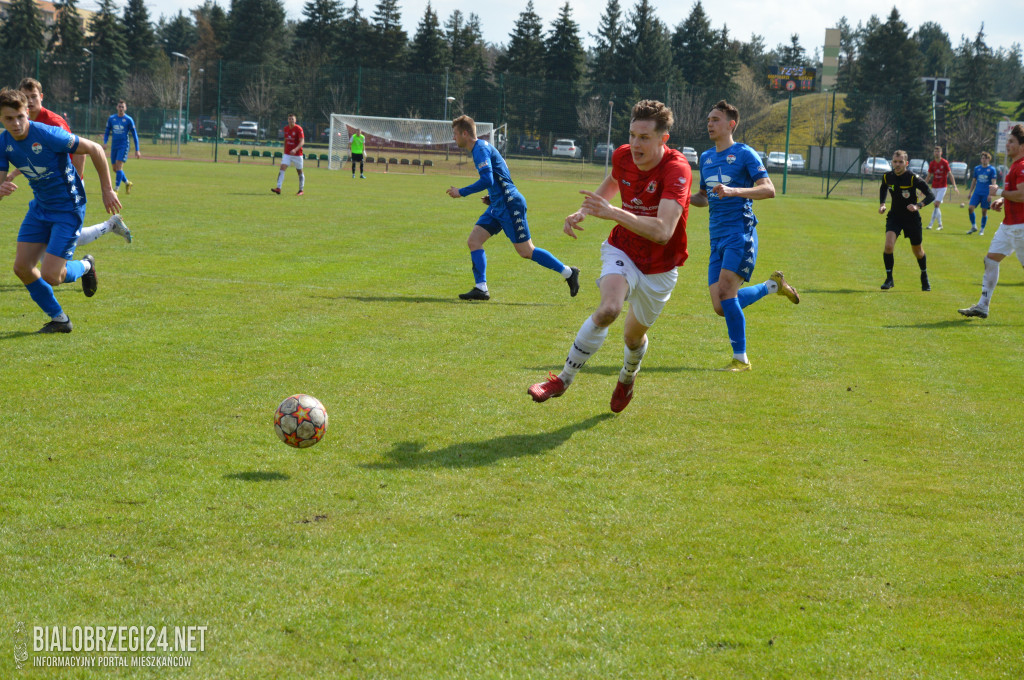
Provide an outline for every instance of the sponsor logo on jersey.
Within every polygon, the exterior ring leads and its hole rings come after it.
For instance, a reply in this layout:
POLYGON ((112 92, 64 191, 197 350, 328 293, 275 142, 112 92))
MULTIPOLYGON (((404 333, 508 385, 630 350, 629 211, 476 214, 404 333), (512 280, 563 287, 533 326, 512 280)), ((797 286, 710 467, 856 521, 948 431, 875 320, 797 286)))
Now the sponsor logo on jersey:
POLYGON ((74 148, 77 143, 77 138, 73 136, 68 140, 67 144, 67 148, 70 149, 74 148))
POLYGON ((712 164, 712 160, 710 156, 704 161, 704 165, 710 165, 712 164))
POLYGON ((644 205, 643 201, 636 197, 634 197, 631 201, 632 204, 637 207, 644 207, 644 205))
POLYGON ((766 170, 763 164, 758 166, 758 172, 766 172, 766 170))
POLYGON ((13 147, 9 145, 6 148, 6 152, 10 153, 13 152, 13 147))
POLYGON ((31 148, 33 152, 33 153, 37 154, 41 153, 42 149, 42 145, 40 143, 36 142, 32 144, 31 148))
POLYGON ((624 180, 620 180, 621 183, 626 186, 631 186, 631 183, 628 181, 624 180))
POLYGON ((624 262, 621 260, 616 260, 615 264, 620 267, 624 267, 624 262))

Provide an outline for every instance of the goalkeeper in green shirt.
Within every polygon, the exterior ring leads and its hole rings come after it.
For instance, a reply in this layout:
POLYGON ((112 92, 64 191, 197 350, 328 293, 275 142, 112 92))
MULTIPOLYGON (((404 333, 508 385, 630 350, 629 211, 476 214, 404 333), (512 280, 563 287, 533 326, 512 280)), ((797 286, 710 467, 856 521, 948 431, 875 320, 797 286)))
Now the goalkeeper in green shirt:
POLYGON ((365 179, 364 168, 364 154, 365 138, 360 129, 356 129, 355 133, 350 137, 350 147, 352 166, 352 177, 355 178, 355 172, 356 162, 359 161, 360 178, 365 179))

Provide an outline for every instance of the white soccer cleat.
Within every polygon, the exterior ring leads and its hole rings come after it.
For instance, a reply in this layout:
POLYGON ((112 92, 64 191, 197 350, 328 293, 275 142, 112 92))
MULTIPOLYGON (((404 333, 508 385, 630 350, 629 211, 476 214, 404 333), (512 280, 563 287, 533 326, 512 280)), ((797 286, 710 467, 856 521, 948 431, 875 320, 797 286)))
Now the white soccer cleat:
POLYGON ((129 245, 132 241, 132 235, 130 230, 127 226, 123 219, 119 214, 114 214, 109 220, 112 232, 123 237, 129 245))

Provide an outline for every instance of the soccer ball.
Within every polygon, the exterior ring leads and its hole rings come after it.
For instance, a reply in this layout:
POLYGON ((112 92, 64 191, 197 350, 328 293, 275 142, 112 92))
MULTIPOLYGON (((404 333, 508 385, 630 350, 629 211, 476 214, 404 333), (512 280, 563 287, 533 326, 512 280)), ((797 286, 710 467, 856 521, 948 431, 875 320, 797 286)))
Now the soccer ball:
POLYGON ((285 399, 278 407, 275 415, 274 428, 279 438, 291 447, 304 448, 311 447, 322 439, 328 426, 328 415, 322 403, 314 397, 304 394, 296 394, 285 399))

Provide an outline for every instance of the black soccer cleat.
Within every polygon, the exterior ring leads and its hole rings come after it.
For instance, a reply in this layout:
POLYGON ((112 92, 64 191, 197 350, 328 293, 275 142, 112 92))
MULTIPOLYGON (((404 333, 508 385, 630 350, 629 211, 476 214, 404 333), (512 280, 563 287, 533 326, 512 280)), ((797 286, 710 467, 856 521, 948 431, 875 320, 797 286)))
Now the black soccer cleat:
POLYGON ((881 286, 881 290, 887 290, 895 286, 892 277, 888 277, 881 286))
POLYGON ((580 269, 575 267, 571 267, 571 275, 566 281, 569 288, 571 297, 575 297, 578 293, 580 288, 579 283, 579 279, 580 269))
POLYGON ((928 276, 926 272, 921 272, 921 290, 926 292, 931 290, 928 276))
POLYGON ((474 286, 469 292, 459 295, 459 298, 463 300, 467 300, 486 301, 490 299, 489 293, 474 286))
POLYGON ((81 277, 82 289, 86 297, 91 297, 97 292, 98 281, 96 273, 96 267, 93 255, 87 255, 82 259, 89 262, 91 266, 88 272, 81 277))
POLYGON ((73 327, 69 318, 68 320, 63 322, 55 320, 52 320, 43 326, 36 334, 64 333, 71 333, 73 327))

